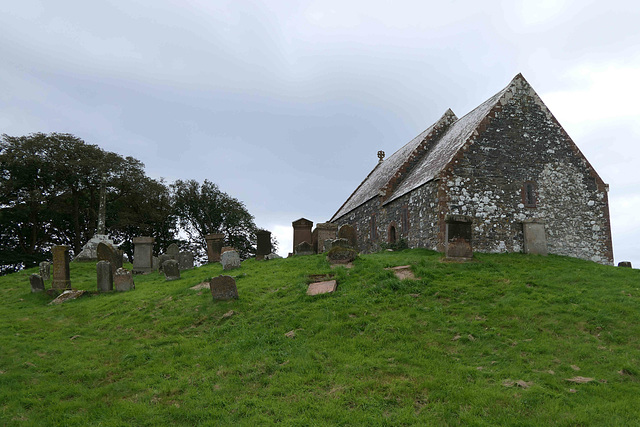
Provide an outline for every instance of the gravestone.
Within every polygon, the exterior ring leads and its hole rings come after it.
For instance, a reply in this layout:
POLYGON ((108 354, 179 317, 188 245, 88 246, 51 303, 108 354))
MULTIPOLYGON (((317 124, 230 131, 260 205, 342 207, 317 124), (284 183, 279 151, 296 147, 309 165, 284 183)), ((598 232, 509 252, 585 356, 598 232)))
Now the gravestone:
POLYGON ((314 254, 313 248, 312 247, 310 243, 306 241, 303 241, 296 246, 295 249, 294 253, 297 255, 310 255, 314 254))
POLYGON ((264 230, 258 230, 256 233, 257 241, 256 260, 264 260, 265 256, 270 254, 272 249, 271 242, 271 232, 264 230))
POLYGON ((221 263, 223 267, 223 270, 228 270, 238 268, 241 266, 241 261, 238 253, 234 250, 230 250, 223 253, 221 257, 221 263))
POLYGON ((276 253, 271 253, 267 255, 265 255, 264 259, 266 260, 279 259, 283 258, 276 253))
POLYGON ((30 275, 29 280, 30 278, 31 292, 34 293, 38 292, 42 292, 45 290, 43 278, 39 275, 34 273, 30 275))
POLYGON ((336 247, 348 248, 352 248, 351 244, 349 242, 346 238, 336 238, 338 239, 328 240, 325 242, 326 250, 328 251, 336 247))
POLYGON ((311 230, 313 225, 313 222, 304 218, 301 218, 297 220, 292 222, 293 230, 293 242, 294 254, 296 251, 296 247, 301 243, 307 241, 310 245, 312 241, 312 234, 311 230))
POLYGON ((152 267, 153 271, 158 271, 160 266, 159 262, 159 258, 155 256, 153 256, 152 259, 152 267))
POLYGON ((524 252, 528 254, 532 254, 547 255, 548 252, 545 225, 544 221, 540 219, 532 219, 523 221, 524 248, 524 252))
POLYGON ((223 254, 228 251, 235 251, 235 248, 230 246, 225 246, 221 248, 221 254, 223 254))
POLYGON ((65 245, 57 245, 52 248, 53 260, 53 275, 52 288, 57 290, 71 289, 70 279, 69 260, 69 247, 65 245))
POLYGON ((349 246, 355 249, 358 249, 357 234, 355 228, 348 224, 344 224, 339 228, 337 236, 338 238, 342 238, 347 240, 349 246))
POLYGON ((622 261, 618 263, 618 267, 621 267, 632 268, 632 263, 629 261, 622 261))
POLYGON ((170 259, 176 259, 177 256, 180 251, 180 250, 177 244, 175 243, 171 243, 173 244, 170 244, 165 252, 165 254, 170 256, 170 259))
POLYGON ((123 265, 122 253, 114 247, 104 242, 100 242, 97 246, 97 259, 100 261, 106 261, 110 263, 112 270, 113 274, 117 269, 122 267, 123 265))
POLYGON ((472 218, 465 215, 447 215, 445 218, 446 227, 445 234, 445 253, 447 258, 469 259, 473 257, 472 244, 472 218))
POLYGON ((98 292, 108 292, 113 291, 113 279, 114 273, 112 264, 108 261, 102 260, 96 264, 97 288, 98 292))
POLYGON ((318 295, 322 294, 335 292, 337 288, 337 284, 336 280, 327 281, 312 283, 308 285, 307 295, 318 295))
POLYGON ((312 234, 312 241, 313 248, 316 253, 322 253, 327 251, 331 248, 326 248, 325 242, 330 239, 335 239, 337 236, 338 228, 337 224, 329 223, 318 223, 312 234))
POLYGON ((354 261, 358 257, 358 252, 354 249, 350 247, 335 246, 327 252, 326 260, 332 264, 348 264, 354 261))
POLYGON ((50 280, 50 263, 46 261, 43 261, 39 263, 39 269, 40 275, 44 281, 46 281, 50 280))
POLYGON ((133 238, 134 250, 133 273, 140 274, 148 273, 153 271, 153 245, 154 241, 153 237, 142 236, 133 238))
POLYGON ((180 279, 180 271, 178 261, 173 259, 171 259, 164 262, 162 266, 165 277, 167 281, 177 280, 180 279))
POLYGON ((183 251, 179 252, 176 259, 178 262, 180 271, 189 270, 189 269, 193 269, 194 265, 194 256, 192 252, 186 251, 183 251))
POLYGON ((221 250, 224 244, 224 235, 219 233, 205 235, 205 239, 207 244, 208 263, 220 262, 221 256, 221 250))
POLYGON ((116 291, 120 292, 134 290, 135 286, 132 271, 127 270, 123 268, 116 269, 114 276, 114 286, 116 291))
POLYGON ((211 279, 210 282, 210 288, 212 296, 214 300, 223 300, 236 299, 239 297, 235 280, 232 276, 221 275, 211 279))
POLYGON ((158 258, 157 256, 158 262, 158 269, 159 271, 163 271, 163 266, 165 262, 172 259, 170 255, 165 253, 166 254, 161 254, 158 258))

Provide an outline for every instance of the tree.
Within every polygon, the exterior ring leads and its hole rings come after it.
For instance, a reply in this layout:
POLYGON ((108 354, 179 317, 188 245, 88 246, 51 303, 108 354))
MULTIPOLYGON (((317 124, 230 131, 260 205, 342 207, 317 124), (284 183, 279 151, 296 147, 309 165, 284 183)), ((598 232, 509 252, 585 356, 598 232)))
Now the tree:
POLYGON ((0 143, 0 274, 35 265, 40 261, 48 258, 50 248, 57 244, 71 245, 72 253, 77 254, 84 243, 96 233, 100 186, 104 177, 107 189, 107 227, 115 238, 130 242, 133 236, 144 234, 154 236, 159 246, 167 244, 175 238, 176 219, 172 214, 169 189, 163 182, 154 180, 144 174, 144 165, 138 160, 102 150, 99 146, 87 144, 75 135, 54 133, 49 134, 37 133, 18 137, 2 135, 0 143))
POLYGON ((196 180, 178 180, 171 185, 173 200, 174 210, 181 228, 188 236, 191 242, 198 243, 204 251, 206 247, 205 235, 212 233, 221 233, 225 235, 225 243, 238 251, 243 260, 255 254, 255 234, 256 228, 253 217, 247 210, 243 203, 220 190, 217 185, 207 180, 201 185, 196 180))

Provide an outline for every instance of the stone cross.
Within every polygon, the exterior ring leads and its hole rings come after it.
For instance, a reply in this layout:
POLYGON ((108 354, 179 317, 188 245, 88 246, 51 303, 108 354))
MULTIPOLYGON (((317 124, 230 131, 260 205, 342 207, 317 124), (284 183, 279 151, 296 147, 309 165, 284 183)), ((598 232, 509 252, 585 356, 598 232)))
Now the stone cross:
POLYGON ((100 188, 100 194, 97 231, 97 235, 106 235, 106 176, 104 173, 102 176, 102 180, 100 188))

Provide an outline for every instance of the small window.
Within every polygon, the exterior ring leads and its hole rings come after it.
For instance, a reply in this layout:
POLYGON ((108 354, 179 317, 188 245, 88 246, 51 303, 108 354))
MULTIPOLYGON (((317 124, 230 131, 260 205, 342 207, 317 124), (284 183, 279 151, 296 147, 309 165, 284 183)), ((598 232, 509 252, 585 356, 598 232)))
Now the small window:
POLYGON ((375 215, 373 215, 371 216, 370 227, 370 236, 371 240, 376 240, 377 238, 377 233, 376 220, 375 215))
POLYGON ((537 207, 537 191, 536 186, 534 182, 529 181, 524 183, 523 190, 523 204, 527 207, 537 207))
POLYGON ((396 242, 396 228, 395 223, 391 223, 388 230, 388 243, 393 244, 397 243, 396 242))
POLYGON ((401 215, 401 224, 402 234, 406 235, 408 233, 409 229, 409 223, 408 206, 407 208, 406 206, 402 208, 401 215))

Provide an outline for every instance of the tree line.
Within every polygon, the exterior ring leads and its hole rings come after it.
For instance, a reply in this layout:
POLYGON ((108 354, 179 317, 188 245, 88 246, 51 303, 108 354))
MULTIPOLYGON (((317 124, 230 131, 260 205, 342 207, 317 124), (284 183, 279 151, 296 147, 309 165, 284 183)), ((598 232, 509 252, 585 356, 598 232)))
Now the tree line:
POLYGON ((257 229, 253 217, 242 202, 221 191, 217 185, 207 180, 202 183, 192 180, 178 180, 170 184, 146 176, 142 162, 132 157, 125 157, 85 142, 74 135, 61 133, 36 133, 17 137, 3 134, 0 140, 0 275, 37 265, 40 261, 50 259, 51 246, 62 244, 70 246, 72 254, 78 254, 85 243, 97 232, 100 187, 105 184, 107 233, 132 260, 133 254, 132 238, 138 236, 152 236, 155 240, 154 250, 158 253, 174 242, 193 251, 202 259, 206 250, 205 235, 211 233, 224 233, 227 245, 237 248, 243 260, 255 254, 255 233, 257 229))

